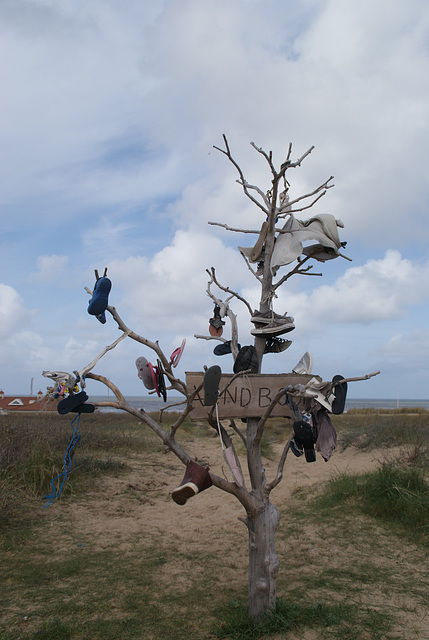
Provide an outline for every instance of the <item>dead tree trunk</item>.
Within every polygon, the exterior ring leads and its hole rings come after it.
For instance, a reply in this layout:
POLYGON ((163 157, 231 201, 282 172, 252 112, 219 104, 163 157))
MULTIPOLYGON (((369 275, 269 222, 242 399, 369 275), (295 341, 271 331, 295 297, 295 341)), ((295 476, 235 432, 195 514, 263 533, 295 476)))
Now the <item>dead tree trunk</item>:
POLYGON ((258 428, 259 420, 254 418, 249 418, 247 422, 247 455, 251 486, 251 494, 254 500, 255 508, 252 512, 248 513, 245 523, 248 529, 249 543, 249 565, 248 606, 249 616, 258 619, 265 613, 275 609, 276 601, 276 583, 279 565, 275 548, 275 535, 279 522, 280 517, 277 508, 269 502, 269 488, 261 456, 261 440, 258 428))
POLYGON ((279 564, 275 548, 275 535, 280 519, 279 511, 267 498, 262 510, 255 518, 246 520, 249 534, 249 574, 248 597, 248 607, 249 617, 259 620, 265 614, 276 609, 276 587, 279 564))

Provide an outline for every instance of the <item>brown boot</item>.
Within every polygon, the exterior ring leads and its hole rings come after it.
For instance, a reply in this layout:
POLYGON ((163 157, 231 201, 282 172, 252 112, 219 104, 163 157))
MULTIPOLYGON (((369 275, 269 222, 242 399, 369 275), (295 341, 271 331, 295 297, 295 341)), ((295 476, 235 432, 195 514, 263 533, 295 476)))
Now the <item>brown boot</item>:
POLYGON ((191 460, 187 465, 184 477, 180 485, 172 491, 172 498, 178 505, 184 505, 188 499, 212 486, 212 481, 208 470, 191 460))

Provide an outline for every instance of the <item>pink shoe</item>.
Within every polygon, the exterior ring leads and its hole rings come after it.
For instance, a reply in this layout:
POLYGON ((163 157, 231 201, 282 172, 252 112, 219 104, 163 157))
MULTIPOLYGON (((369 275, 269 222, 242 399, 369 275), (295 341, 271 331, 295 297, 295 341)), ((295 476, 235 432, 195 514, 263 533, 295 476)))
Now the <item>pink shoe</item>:
POLYGON ((153 387, 158 395, 160 398, 161 394, 158 385, 158 377, 157 368, 153 366, 151 362, 148 363, 152 379, 153 385, 155 385, 153 387))
POLYGON ((244 480, 240 463, 231 445, 230 447, 224 448, 223 452, 224 458, 227 463, 237 485, 244 486, 244 480))
POLYGON ((174 350, 170 357, 170 363, 172 367, 176 367, 179 362, 180 359, 184 349, 186 343, 186 339, 183 339, 181 346, 174 350))
POLYGON ((188 499, 205 490, 212 486, 212 481, 209 473, 209 469, 203 467, 191 460, 187 465, 184 477, 180 485, 172 491, 172 498, 178 505, 184 505, 188 499))

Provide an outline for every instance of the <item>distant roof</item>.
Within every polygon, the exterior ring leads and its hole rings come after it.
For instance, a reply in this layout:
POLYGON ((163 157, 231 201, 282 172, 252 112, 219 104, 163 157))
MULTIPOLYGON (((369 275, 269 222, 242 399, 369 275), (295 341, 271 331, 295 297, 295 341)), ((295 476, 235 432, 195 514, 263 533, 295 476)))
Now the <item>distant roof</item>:
POLYGON ((34 396, 3 396, 2 398, 0 392, 0 411, 56 411, 57 407, 57 400, 49 399, 40 395, 34 396))

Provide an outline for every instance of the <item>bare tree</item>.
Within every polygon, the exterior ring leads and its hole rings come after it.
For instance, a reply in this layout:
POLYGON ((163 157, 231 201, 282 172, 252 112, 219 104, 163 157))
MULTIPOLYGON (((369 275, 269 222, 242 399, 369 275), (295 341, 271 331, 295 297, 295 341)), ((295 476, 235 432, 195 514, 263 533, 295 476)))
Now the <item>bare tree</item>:
MULTIPOLYGON (((173 359, 167 357, 158 342, 154 342, 130 329, 113 306, 106 307, 123 334, 81 371, 74 372, 83 387, 85 379, 93 379, 102 383, 114 393, 115 400, 99 402, 98 406, 120 409, 134 415, 157 434, 168 450, 172 451, 188 468, 193 461, 177 439, 178 430, 188 416, 204 417, 219 433, 231 471, 231 481, 207 471, 211 485, 235 496, 244 508, 246 517, 240 518, 248 529, 249 553, 249 590, 248 597, 249 615, 256 620, 276 606, 276 582, 279 566, 275 548, 275 535, 280 519, 279 511, 270 501, 270 493, 281 481, 293 434, 285 442, 274 477, 268 479, 261 455, 261 439, 268 419, 274 415, 289 415, 291 409, 285 404, 286 392, 298 402, 304 397, 307 403, 312 400, 308 382, 320 381, 325 395, 332 391, 333 382, 324 384, 319 377, 296 373, 273 376, 261 374, 262 361, 272 335, 269 328, 255 331, 253 346, 257 367, 248 369, 241 367, 232 375, 222 375, 215 390, 216 400, 213 404, 205 399, 205 382, 210 369, 187 375, 186 382, 175 376, 173 359), (167 430, 147 412, 130 404, 115 384, 102 375, 92 371, 100 359, 123 338, 129 338, 152 350, 156 354, 158 370, 167 381, 167 389, 176 391, 183 397, 182 401, 165 407, 182 406, 177 418, 167 430), (248 487, 241 471, 241 464, 233 443, 234 434, 245 444, 248 487), (248 399, 258 386, 263 403, 237 402, 237 390, 248 399), (236 419, 242 417, 243 423, 238 426, 236 419), (261 396, 261 381, 265 390, 261 396)), ((196 335, 197 338, 228 343, 236 364, 240 354, 237 318, 231 307, 233 303, 244 305, 253 321, 263 317, 266 325, 255 322, 255 327, 273 324, 275 330, 277 314, 273 312, 273 302, 278 288, 294 275, 322 275, 312 271, 314 260, 320 262, 343 255, 340 250, 344 246, 332 232, 320 227, 321 217, 304 222, 295 219, 295 214, 309 209, 319 201, 332 186, 332 176, 311 192, 291 200, 286 172, 298 167, 312 151, 313 146, 295 161, 291 161, 292 145, 288 149, 287 157, 278 170, 274 166, 272 154, 250 143, 267 164, 271 175, 270 188, 266 191, 247 182, 240 166, 232 156, 227 138, 223 135, 224 147, 216 149, 226 156, 238 172, 238 181, 245 194, 260 211, 263 221, 260 229, 253 230, 232 228, 224 222, 209 222, 231 232, 257 236, 253 246, 239 248, 249 270, 259 283, 261 291, 259 309, 255 311, 240 294, 219 281, 214 266, 207 270, 209 278, 207 292, 217 310, 218 329, 209 335, 196 335), (231 326, 231 340, 227 341, 218 328, 228 320, 231 326), (327 239, 305 248, 300 238, 327 239), (284 275, 277 276, 278 270, 285 266, 289 269, 284 275)), ((283 339, 274 338, 283 350, 287 345, 283 339)), ((376 373, 354 379, 367 379, 376 373)), ((339 220, 334 225, 342 226, 339 220)))

